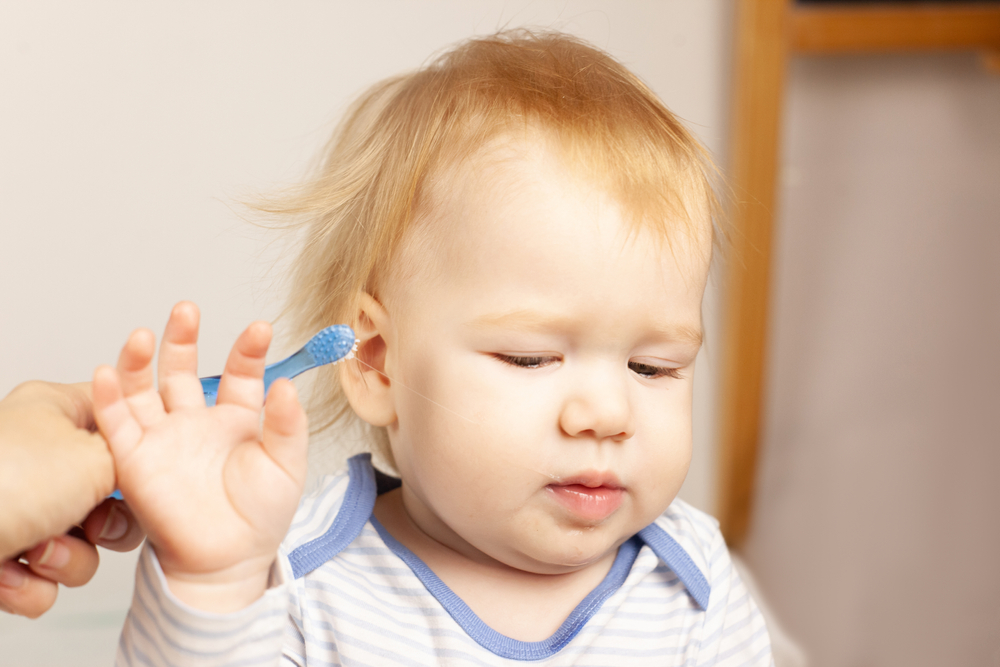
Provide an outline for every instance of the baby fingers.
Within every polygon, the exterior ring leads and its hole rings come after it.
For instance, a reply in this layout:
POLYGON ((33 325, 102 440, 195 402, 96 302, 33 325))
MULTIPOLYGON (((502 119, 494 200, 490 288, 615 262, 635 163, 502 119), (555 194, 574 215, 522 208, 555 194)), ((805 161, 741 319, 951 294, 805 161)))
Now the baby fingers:
POLYGON ((258 411, 264 401, 263 377, 265 368, 265 356, 271 340, 271 326, 266 322, 254 322, 238 338, 227 360, 220 382, 217 399, 217 405, 228 404, 237 405, 258 411))
POLYGON ((160 393, 166 409, 171 411, 176 409, 202 407, 204 403, 202 387, 197 375, 197 344, 200 315, 197 306, 190 302, 179 302, 172 310, 163 335, 158 362, 158 372, 160 393))
POLYGON ((138 329, 130 335, 119 357, 117 368, 121 390, 136 418, 143 426, 147 426, 161 419, 165 412, 163 402, 154 385, 152 361, 155 350, 155 336, 148 329, 138 329))
POLYGON ((306 475, 308 431, 308 421, 306 415, 299 402, 294 385, 288 379, 278 379, 273 383, 268 394, 265 409, 262 440, 263 446, 269 457, 299 484, 303 483, 306 475))
POLYGON ((102 434, 109 444, 117 464, 135 448, 143 437, 143 428, 137 420, 125 399, 118 373, 107 365, 96 368, 92 387, 93 403, 95 420, 102 434))

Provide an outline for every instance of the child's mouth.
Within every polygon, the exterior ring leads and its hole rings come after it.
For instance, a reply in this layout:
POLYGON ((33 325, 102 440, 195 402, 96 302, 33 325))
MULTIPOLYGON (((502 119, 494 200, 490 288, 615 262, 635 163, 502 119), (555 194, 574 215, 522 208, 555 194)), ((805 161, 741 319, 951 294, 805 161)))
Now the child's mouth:
POLYGON ((625 490, 619 485, 612 483, 598 484, 571 482, 572 483, 552 484, 546 486, 557 501, 579 518, 591 522, 599 522, 607 518, 617 510, 621 504, 625 490))

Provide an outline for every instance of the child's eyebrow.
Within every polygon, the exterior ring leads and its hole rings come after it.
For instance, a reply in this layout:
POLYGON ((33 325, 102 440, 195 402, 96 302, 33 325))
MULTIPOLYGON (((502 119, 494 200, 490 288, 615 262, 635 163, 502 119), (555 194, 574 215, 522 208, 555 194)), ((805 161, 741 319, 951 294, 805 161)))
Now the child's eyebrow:
POLYGON ((657 334, 672 341, 676 341, 684 344, 688 344, 694 347, 700 348, 703 342, 703 330, 699 327, 693 327, 688 325, 678 324, 680 325, 661 326, 656 328, 657 334))
MULTIPOLYGON (((502 328, 509 330, 526 331, 530 332, 569 329, 579 325, 572 318, 529 310, 516 310, 505 313, 485 315, 478 317, 470 322, 469 326, 476 329, 502 328)), ((657 325, 654 329, 656 336, 700 348, 703 341, 703 333, 701 327, 682 324, 657 325)))
POLYGON ((499 328, 528 331, 536 331, 553 329, 568 328, 573 324, 571 318, 529 310, 516 310, 505 313, 485 315, 478 317, 470 322, 470 326, 477 329, 499 328))

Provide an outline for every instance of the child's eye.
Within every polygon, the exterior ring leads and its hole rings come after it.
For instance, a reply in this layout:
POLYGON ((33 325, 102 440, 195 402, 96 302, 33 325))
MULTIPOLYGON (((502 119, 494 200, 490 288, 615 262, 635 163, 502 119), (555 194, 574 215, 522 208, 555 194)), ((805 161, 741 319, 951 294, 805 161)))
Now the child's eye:
POLYGON ((521 356, 502 354, 493 355, 502 362, 512 366, 531 369, 540 368, 556 361, 557 357, 545 356, 521 356))
POLYGON ((682 377, 677 368, 664 367, 637 362, 629 362, 628 367, 635 373, 643 378, 652 379, 663 377, 669 377, 679 379, 682 377))

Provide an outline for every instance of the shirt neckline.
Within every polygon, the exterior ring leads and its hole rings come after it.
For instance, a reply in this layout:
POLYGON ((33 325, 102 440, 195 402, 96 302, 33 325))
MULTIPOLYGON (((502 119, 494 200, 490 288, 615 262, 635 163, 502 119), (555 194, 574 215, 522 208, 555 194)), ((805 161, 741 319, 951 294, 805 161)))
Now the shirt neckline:
POLYGON ((328 529, 321 535, 293 549, 287 556, 295 579, 303 577, 333 558, 355 540, 367 524, 371 523, 389 549, 402 559, 474 641, 500 656, 524 660, 540 659, 552 655, 571 641, 607 598, 621 587, 643 545, 649 546, 659 559, 673 571, 701 610, 707 611, 711 589, 705 577, 688 552, 664 527, 655 522, 640 531, 621 546, 611 569, 602 582, 578 605, 559 629, 549 638, 540 642, 520 642, 495 631, 487 625, 418 558, 390 535, 372 515, 377 495, 398 485, 398 480, 378 471, 372 466, 370 452, 352 456, 348 461, 348 485, 337 513, 328 529))
POLYGON ((536 660, 550 657, 566 646, 580 631, 608 598, 619 590, 630 572, 642 545, 641 537, 634 536, 622 544, 610 569, 601 582, 579 603, 556 631, 549 637, 541 641, 531 642, 517 640, 498 632, 489 626, 417 556, 404 545, 394 538, 375 517, 371 516, 369 521, 389 549, 405 563, 469 637, 488 650, 500 657, 519 660, 536 660))

